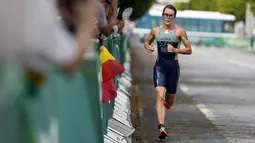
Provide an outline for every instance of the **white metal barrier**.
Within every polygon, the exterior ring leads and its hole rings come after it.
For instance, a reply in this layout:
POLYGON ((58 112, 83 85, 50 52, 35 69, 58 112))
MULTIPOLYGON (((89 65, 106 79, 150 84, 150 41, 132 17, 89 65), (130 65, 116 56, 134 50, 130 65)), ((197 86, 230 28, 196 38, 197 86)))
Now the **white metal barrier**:
POLYGON ((131 107, 130 103, 131 93, 130 95, 132 84, 132 80, 130 68, 130 57, 129 52, 125 52, 127 53, 125 62, 124 66, 125 70, 126 71, 122 73, 120 78, 118 79, 119 83, 119 87, 117 90, 117 96, 115 99, 115 103, 114 107, 113 116, 108 122, 107 134, 104 137, 104 142, 107 143, 131 143, 131 136, 135 131, 135 130, 132 124, 131 117, 131 107))

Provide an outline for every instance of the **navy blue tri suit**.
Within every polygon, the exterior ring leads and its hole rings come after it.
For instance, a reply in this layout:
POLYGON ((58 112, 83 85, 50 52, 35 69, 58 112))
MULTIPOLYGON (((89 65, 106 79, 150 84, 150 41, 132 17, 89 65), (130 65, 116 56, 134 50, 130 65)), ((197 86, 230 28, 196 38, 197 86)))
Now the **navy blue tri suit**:
POLYGON ((174 48, 180 48, 180 41, 176 34, 177 26, 172 30, 167 32, 164 30, 162 26, 160 26, 160 29, 158 35, 156 36, 158 51, 158 55, 154 68, 153 77, 154 81, 154 85, 155 87, 160 86, 166 87, 167 93, 171 94, 175 94, 177 90, 178 83, 180 74, 180 71, 178 59, 178 54, 168 52, 167 48, 167 44, 171 44, 174 48))

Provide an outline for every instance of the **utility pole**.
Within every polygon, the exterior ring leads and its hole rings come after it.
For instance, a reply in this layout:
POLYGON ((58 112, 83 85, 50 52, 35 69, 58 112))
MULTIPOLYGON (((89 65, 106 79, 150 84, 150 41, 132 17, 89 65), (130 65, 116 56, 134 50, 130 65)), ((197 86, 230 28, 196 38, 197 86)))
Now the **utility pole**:
POLYGON ((254 48, 255 28, 255 17, 251 11, 251 7, 249 3, 249 1, 246 5, 246 18, 245 23, 246 31, 245 29, 246 33, 246 37, 249 38, 250 38, 250 43, 248 49, 249 51, 253 51, 255 50, 254 48))

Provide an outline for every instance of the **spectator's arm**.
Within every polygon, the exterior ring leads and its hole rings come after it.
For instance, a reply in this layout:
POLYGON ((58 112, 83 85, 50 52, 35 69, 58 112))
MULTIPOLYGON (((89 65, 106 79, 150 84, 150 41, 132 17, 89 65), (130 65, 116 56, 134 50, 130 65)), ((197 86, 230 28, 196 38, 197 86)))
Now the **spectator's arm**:
POLYGON ((111 5, 111 16, 118 18, 117 17, 117 10, 118 4, 118 0, 112 0, 111 5))
POLYGON ((99 14, 98 19, 98 26, 101 33, 106 36, 110 36, 108 35, 111 34, 113 26, 117 24, 116 21, 112 20, 114 21, 111 21, 107 22, 105 10, 104 6, 100 3, 98 3, 98 13, 99 11, 98 16, 99 14))

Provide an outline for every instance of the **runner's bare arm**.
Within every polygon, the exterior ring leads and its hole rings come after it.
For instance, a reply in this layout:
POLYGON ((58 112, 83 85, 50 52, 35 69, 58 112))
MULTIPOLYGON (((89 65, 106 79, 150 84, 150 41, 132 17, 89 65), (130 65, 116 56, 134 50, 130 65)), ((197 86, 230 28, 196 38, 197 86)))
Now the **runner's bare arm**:
POLYGON ((175 49, 174 52, 178 54, 184 54, 188 55, 192 54, 192 50, 191 45, 187 37, 187 35, 184 29, 180 28, 178 31, 178 35, 179 35, 181 40, 183 41, 185 48, 179 49, 175 49))
POLYGON ((151 29, 150 33, 146 39, 144 43, 144 47, 148 50, 152 50, 151 47, 152 49, 151 45, 154 40, 155 40, 155 34, 156 36, 155 32, 156 34, 156 28, 152 28, 154 29, 151 29))

